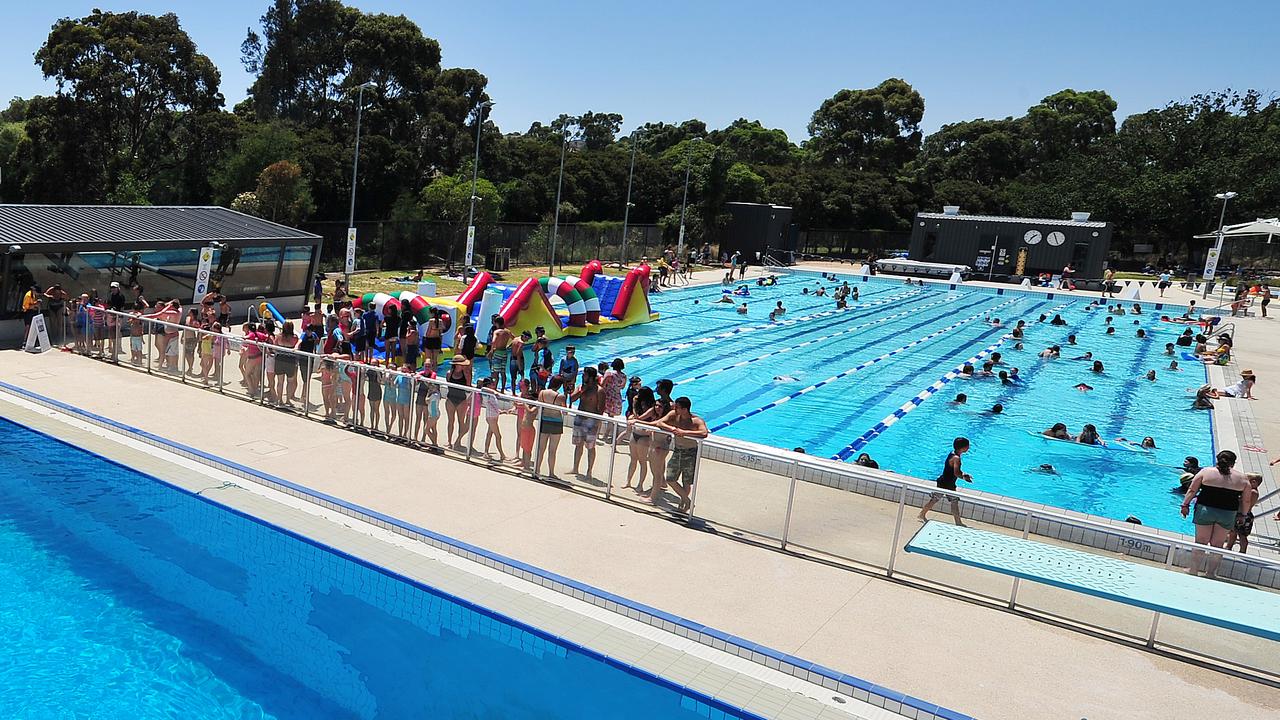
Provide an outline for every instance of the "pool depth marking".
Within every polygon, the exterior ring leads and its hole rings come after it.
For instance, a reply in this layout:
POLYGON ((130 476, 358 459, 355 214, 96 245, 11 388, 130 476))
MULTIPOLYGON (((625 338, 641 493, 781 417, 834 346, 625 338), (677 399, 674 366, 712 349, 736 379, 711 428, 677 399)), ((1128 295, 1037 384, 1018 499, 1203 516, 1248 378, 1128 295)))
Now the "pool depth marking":
POLYGON ((712 427, 710 432, 717 432, 765 411, 779 406, 791 400, 809 393, 835 381, 842 379, 940 335, 986 315, 998 308, 1022 300, 1017 298, 1005 302, 956 322, 949 326, 942 328, 905 345, 863 362, 858 365, 755 409, 712 427))
POLYGON ((744 332, 791 325, 796 323, 860 309, 864 309, 892 303, 919 294, 924 291, 916 290, 869 303, 853 305, 843 309, 825 311, 797 318, 740 327, 714 335, 639 353, 623 358, 624 362, 630 363, 643 359, 659 356, 722 339, 744 332))
MULTIPOLYGON (((1007 333, 997 341, 956 366, 888 416, 873 426, 844 448, 830 457, 836 460, 846 460, 853 454, 859 451, 875 438, 912 410, 920 406, 926 400, 959 376, 961 370, 966 364, 975 365, 1005 343, 1011 336, 1007 333)), ((1050 309, 1046 314, 1055 313, 1072 304, 1068 302, 1050 309)))

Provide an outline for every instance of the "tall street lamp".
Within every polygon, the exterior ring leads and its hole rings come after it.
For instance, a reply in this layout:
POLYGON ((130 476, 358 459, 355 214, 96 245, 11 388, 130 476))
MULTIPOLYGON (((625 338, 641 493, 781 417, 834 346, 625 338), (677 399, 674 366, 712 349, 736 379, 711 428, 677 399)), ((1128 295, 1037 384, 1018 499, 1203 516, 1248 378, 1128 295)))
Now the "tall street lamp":
POLYGON ((356 230, 354 223, 354 217, 358 171, 358 164, 361 129, 361 120, 363 104, 363 89, 376 87, 376 83, 369 81, 358 86, 357 113, 355 145, 353 156, 353 174, 351 189, 347 238, 346 259, 344 269, 344 277, 346 284, 349 284, 351 274, 354 270, 355 260, 356 230))
POLYGON ((473 262, 475 231, 474 217, 475 203, 479 198, 477 194, 478 172, 481 134, 485 109, 493 106, 493 101, 486 101, 479 104, 476 109, 476 131, 475 154, 473 166, 473 179, 470 197, 470 204, 467 233, 466 248, 463 272, 463 283, 468 282, 470 269, 473 262))
POLYGON ((688 144, 686 152, 686 172, 679 223, 679 230, 677 252, 676 256, 677 260, 683 257, 683 253, 685 234, 685 220, 689 182, 690 178, 692 148, 695 142, 701 142, 701 138, 693 138, 688 144))
POLYGON ((622 236, 621 255, 619 265, 620 268, 625 267, 627 263, 626 256, 627 235, 629 216, 629 211, 634 205, 631 201, 637 146, 637 142, 640 130, 636 129, 631 134, 631 141, 632 147, 625 207, 624 208, 624 220, 622 228, 622 236))
POLYGON ((558 236, 558 220, 560 212, 562 189, 566 154, 570 144, 569 124, 567 120, 562 129, 562 150, 560 158, 559 175, 557 187, 550 252, 548 277, 554 275, 555 254, 558 236))
POLYGON ((1231 191, 1215 194, 1216 199, 1222 200, 1222 208, 1220 214, 1220 221, 1215 246, 1207 255, 1202 278, 1203 288, 1202 299, 1206 298, 1209 291, 1209 283, 1215 278, 1216 268, 1224 242, 1224 231, 1225 211, 1229 201, 1237 197, 1238 193, 1231 191))

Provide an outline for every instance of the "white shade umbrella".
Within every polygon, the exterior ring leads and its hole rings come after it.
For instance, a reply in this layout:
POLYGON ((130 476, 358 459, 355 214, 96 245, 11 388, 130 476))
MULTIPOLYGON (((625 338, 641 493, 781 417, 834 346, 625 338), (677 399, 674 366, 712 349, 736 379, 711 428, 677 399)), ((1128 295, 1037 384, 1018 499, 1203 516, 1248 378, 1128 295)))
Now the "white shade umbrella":
MULTIPOLYGON (((1269 244, 1273 235, 1280 235, 1280 218, 1272 218, 1270 219, 1259 219, 1252 221, 1223 227, 1222 232, 1224 237, 1258 236, 1267 235, 1269 244)), ((1193 236, 1198 239, 1216 238, 1219 233, 1214 232, 1193 236)))

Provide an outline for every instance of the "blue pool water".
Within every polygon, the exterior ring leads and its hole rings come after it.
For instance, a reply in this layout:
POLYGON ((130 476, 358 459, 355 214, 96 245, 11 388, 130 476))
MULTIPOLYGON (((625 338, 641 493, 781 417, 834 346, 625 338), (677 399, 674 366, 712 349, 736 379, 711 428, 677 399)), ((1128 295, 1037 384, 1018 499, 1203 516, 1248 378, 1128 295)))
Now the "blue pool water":
POLYGON ((6 718, 658 718, 739 717, 544 636, 388 575, 0 418, 0 648, 0 705, 6 718))
POLYGON ((717 434, 825 456, 865 452, 887 469, 927 479, 936 478, 954 437, 964 435, 973 443, 964 463, 979 489, 1082 512, 1121 519, 1133 514, 1149 525, 1186 532, 1188 525, 1178 515, 1179 498, 1170 493, 1185 455, 1196 455, 1205 463, 1213 456, 1209 413, 1190 410, 1192 391, 1206 380, 1201 365, 1162 354, 1184 327, 1160 322, 1153 303, 1144 303, 1144 315, 1115 316, 1116 335, 1105 335, 1105 310, 1087 310, 1088 300, 1069 295, 999 295, 974 288, 951 291, 944 285, 908 286, 895 279, 841 277, 861 289, 861 301, 837 312, 832 298, 801 294, 801 288, 835 287, 815 273, 798 272, 783 277, 775 287, 759 287, 749 281, 748 315, 738 315, 731 306, 710 304, 723 293, 719 286, 664 291, 650 300, 661 321, 575 340, 583 362, 625 357, 629 374, 639 374, 648 385, 665 376, 678 382, 674 395, 686 395, 717 434), (873 429, 946 373, 1003 338, 1018 318, 1029 322, 1022 351, 1008 339, 994 349, 1003 355, 1004 369, 1019 368, 1022 382, 1008 387, 995 380, 954 380, 879 434, 873 429), (1149 453, 1061 446, 1031 436, 1060 421, 1077 434, 1085 423, 1095 423, 1105 439, 1154 437, 1159 448, 1149 453), (1087 362, 1069 359, 1088 350, 1106 365, 1102 376, 1090 372, 1087 362), (1036 354, 1051 344, 1063 345, 1063 359, 1043 362, 1036 354), (782 322, 770 323, 766 315, 779 299, 787 309, 782 322), (1036 322, 1042 313, 1063 315, 1065 327, 1036 322), (980 413, 998 401, 1007 409, 997 418, 980 413), (950 405, 957 391, 969 395, 967 407, 950 405), (1183 366, 1181 373, 1165 371, 1173 358, 1183 366), (1072 389, 1080 381, 1095 387, 1088 393, 1072 389), (1155 383, 1141 378, 1151 369, 1158 371, 1155 383), (1135 338, 1138 327, 1149 333, 1148 341, 1135 338), (999 329, 986 321, 996 316, 1005 322, 999 329), (1066 344, 1071 333, 1078 335, 1075 349, 1066 344), (1039 469, 1042 463, 1054 466, 1052 475, 1039 469))

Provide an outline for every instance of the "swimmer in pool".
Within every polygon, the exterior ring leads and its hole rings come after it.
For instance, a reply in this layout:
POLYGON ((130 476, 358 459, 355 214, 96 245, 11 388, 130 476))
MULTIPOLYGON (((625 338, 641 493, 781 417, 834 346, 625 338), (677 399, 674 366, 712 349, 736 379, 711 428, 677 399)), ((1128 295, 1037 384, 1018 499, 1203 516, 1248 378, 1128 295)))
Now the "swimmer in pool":
POLYGON ((1009 385, 1013 384, 1008 372, 1004 370, 998 372, 998 377, 1003 385, 1009 385))
POLYGON ((982 414, 987 415, 997 415, 1002 414, 1004 409, 1003 405, 999 403, 995 403, 989 410, 983 412, 982 414))
POLYGON ((1072 438, 1067 427, 1064 423, 1059 422, 1041 433, 1046 437, 1062 440, 1071 440, 1072 438))
POLYGON ((1104 372, 1104 367, 1102 361, 1096 360, 1092 363, 1091 372, 1101 374, 1104 372))
POLYGON ((1175 347, 1174 343, 1166 343, 1164 354, 1171 356, 1175 354, 1175 347))
POLYGON ((744 302, 736 308, 738 314, 746 315, 748 311, 748 305, 744 302))
POLYGON ((1014 348, 1016 350, 1023 350, 1024 346, 1023 342, 1019 341, 1019 342, 1015 343, 1014 348))
POLYGON ((1052 475, 1060 475, 1059 471, 1051 464, 1047 463, 1042 463, 1038 467, 1029 469, 1028 471, 1052 475))
POLYGON ((1069 345, 1077 345, 1077 338, 1075 334, 1070 334, 1067 339, 1069 345))
POLYGON ((1157 377, 1155 370, 1150 370, 1144 377, 1149 381, 1156 381, 1157 377))
POLYGON ((1113 327, 1107 327, 1106 332, 1105 334, 1110 335, 1114 335, 1115 333, 1115 328, 1113 327))
POLYGON ((1139 339, 1147 339, 1147 337, 1144 329, 1139 328, 1136 332, 1136 337, 1139 339))
POLYGON ((734 300, 733 302, 732 298, 727 294, 720 296, 722 297, 714 302, 719 303, 733 304, 734 300))
POLYGON ((774 376, 773 380, 777 382, 799 382, 798 378, 792 376, 784 375, 780 375, 778 376, 774 376))
POLYGON ((1076 441, 1081 444, 1092 445, 1105 446, 1105 442, 1101 438, 1098 433, 1096 427, 1092 424, 1086 424, 1079 435, 1077 436, 1076 441))
POLYGON ((1091 351, 1085 351, 1087 352, 1083 355, 1071 358, 1073 360, 1093 360, 1093 355, 1091 351))
POLYGON ((967 395, 964 393, 958 393, 954 399, 948 404, 955 405, 963 405, 967 403, 967 395))
POLYGON ((965 363, 962 367, 960 371, 960 375, 967 378, 971 378, 974 374, 975 370, 973 365, 969 363, 965 363))
POLYGON ((990 356, 990 360, 993 365, 999 365, 1003 364, 1002 357, 1001 353, 997 351, 990 356))
POLYGON ((1056 359, 1060 357, 1060 352, 1061 348, 1057 345, 1053 345, 1039 353, 1039 358, 1050 359, 1056 359))
POLYGON ((1010 372, 1009 376, 1011 381, 1016 382, 1020 381, 1021 377, 1019 374, 1020 370, 1016 367, 1013 367, 1010 372))
POLYGON ((1074 389, 1084 392, 1093 390, 1093 387, 1085 383, 1080 383, 1076 385, 1075 384, 1074 389))
POLYGON ((1176 360, 1172 360, 1168 368, 1169 371, 1180 372, 1181 370, 1176 360))

